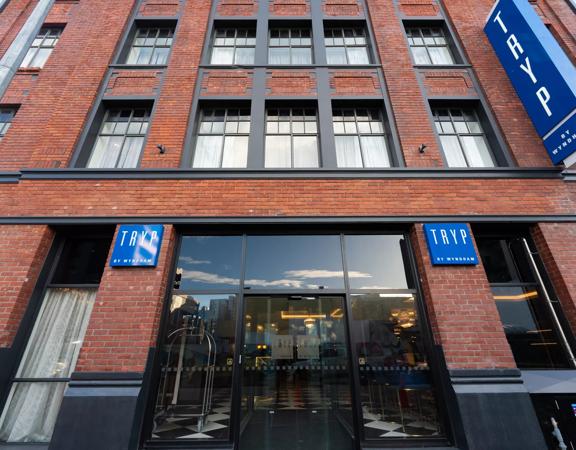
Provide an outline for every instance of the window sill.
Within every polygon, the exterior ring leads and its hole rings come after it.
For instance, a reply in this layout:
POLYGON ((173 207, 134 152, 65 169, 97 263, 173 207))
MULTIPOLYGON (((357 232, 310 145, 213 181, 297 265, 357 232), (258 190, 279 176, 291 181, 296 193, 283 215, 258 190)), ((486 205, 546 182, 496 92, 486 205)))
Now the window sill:
POLYGON ((149 69, 164 69, 168 67, 167 63, 162 65, 158 64, 110 64, 108 68, 115 69, 140 70, 149 69))
POLYGON ((442 179, 563 179, 562 168, 517 168, 502 167, 489 169, 459 168, 396 168, 374 169, 290 169, 286 170, 274 169, 185 169, 97 169, 75 168, 49 169, 23 169, 19 172, 6 172, 0 173, 0 183, 16 183, 23 179, 27 180, 40 179, 46 180, 57 179, 212 179, 270 179, 274 178, 289 179, 442 179))
POLYGON ((459 69, 470 68, 473 66, 470 64, 452 64, 444 65, 424 64, 415 64, 413 65, 415 69, 436 70, 459 69))
POLYGON ((32 74, 36 74, 41 72, 42 68, 38 67, 29 67, 25 68, 22 67, 18 68, 17 73, 25 74, 27 73, 32 74))

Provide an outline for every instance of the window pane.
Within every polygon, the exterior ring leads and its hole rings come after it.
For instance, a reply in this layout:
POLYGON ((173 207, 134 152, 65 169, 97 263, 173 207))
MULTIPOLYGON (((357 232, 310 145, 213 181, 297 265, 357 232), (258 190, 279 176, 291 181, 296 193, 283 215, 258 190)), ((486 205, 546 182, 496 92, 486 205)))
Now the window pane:
POLYGON ((311 64, 312 60, 311 49, 309 48, 292 48, 292 64, 297 65, 311 64))
POLYGON ((407 270, 409 270, 409 264, 403 252, 404 237, 400 235, 345 235, 346 254, 350 289, 371 289, 375 290, 388 289, 403 289, 412 288, 412 282, 408 283, 407 270))
POLYGON ((511 347, 518 367, 522 369, 561 368, 569 368, 563 347, 558 337, 557 332, 544 299, 536 287, 512 287, 493 287, 492 290, 508 341, 511 347))
POLYGON ((237 296, 228 294, 215 294, 211 295, 174 295, 171 302, 168 323, 169 336, 162 347, 162 361, 160 387, 154 418, 153 438, 167 440, 175 439, 214 440, 224 440, 229 438, 230 424, 232 384, 232 362, 235 358, 235 329, 237 296), (208 393, 213 396, 208 412, 201 428, 197 417, 192 416, 202 404, 208 377, 213 381, 208 393), (211 368, 210 361, 211 356, 214 364, 211 368))
POLYGON ((100 136, 98 139, 87 165, 88 168, 114 168, 116 166, 121 149, 124 138, 123 136, 100 136))
POLYGON ((352 296, 351 312, 355 333, 354 341, 359 359, 360 391, 365 438, 369 439, 400 438, 433 436, 441 433, 439 415, 421 335, 417 320, 416 301, 412 294, 397 295, 373 294, 352 296))
POLYGON ((68 239, 65 245, 56 270, 51 281, 56 284, 99 284, 101 279, 107 257, 110 244, 110 239, 104 238, 94 238, 92 239, 68 239))
POLYGON ((276 288, 317 289, 321 286, 325 288, 342 289, 344 285, 340 240, 339 236, 248 236, 247 241, 246 272, 245 286, 255 289, 260 288, 272 289, 276 288))
POLYGON ((292 166, 291 157, 291 143, 290 136, 266 136, 265 163, 265 168, 289 168, 292 166))
POLYGON ((357 136, 336 136, 335 138, 338 167, 347 168, 363 167, 362 160, 358 138, 357 136))
POLYGON ((75 365, 84 337, 97 292, 97 288, 87 289, 59 288, 55 289, 48 289, 43 300, 41 309, 28 343, 17 374, 17 378, 66 378, 70 377, 75 365))
POLYGON ((367 48, 363 47, 354 47, 350 48, 347 48, 348 56, 350 64, 369 64, 370 62, 367 48))
POLYGON ((144 137, 127 137, 124 144, 120 158, 117 165, 118 168, 133 168, 137 167, 139 162, 140 156, 144 141, 144 137))
POLYGON ((253 48, 236 48, 235 64, 253 64, 254 62, 255 49, 253 48))
POLYGON ((384 136, 362 136, 360 138, 364 163, 364 167, 390 167, 390 161, 384 136))
POLYGON ((166 47, 161 47, 163 48, 156 48, 153 55, 151 62, 151 64, 157 64, 162 65, 167 63, 169 53, 170 49, 166 47))
POLYGON ((214 48, 212 53, 211 64, 233 64, 234 52, 233 48, 218 47, 214 48))
POLYGON ((247 165, 248 143, 248 136, 226 136, 224 146, 224 151, 222 165, 223 168, 245 168, 247 165))
POLYGON ((126 61, 126 64, 137 64, 138 58, 139 60, 140 51, 141 47, 134 47, 130 49, 130 51, 128 57, 126 61))
POLYGON ((184 291, 190 290, 225 289, 237 288, 239 284, 242 249, 242 236, 184 236, 182 240, 181 252, 177 264, 177 273, 181 274, 179 290, 184 291))
POLYGON ((341 47, 327 47, 326 49, 327 63, 333 65, 331 64, 338 65, 347 65, 346 53, 345 48, 341 47))
POLYGON ((315 168, 319 166, 318 155, 317 138, 314 136, 296 136, 293 138, 294 146, 294 160, 293 167, 298 168, 315 168))
POLYGON ((290 57, 289 48, 269 48, 269 64, 273 64, 277 65, 281 64, 288 65, 290 64, 290 57))
POLYGON ((220 166, 223 136, 198 136, 196 146, 194 157, 193 166, 195 168, 219 168, 220 166))
POLYGON ((484 136, 463 136, 461 137, 468 162, 471 167, 494 167, 495 165, 489 150, 486 144, 484 136))
POLYGON ((46 442, 50 441, 67 384, 66 382, 53 382, 47 383, 35 382, 13 383, 4 412, 0 420, 0 440, 7 442, 46 442))
POLYGON ((462 152, 457 136, 440 136, 441 141, 443 150, 449 167, 467 167, 467 164, 462 152))
POLYGON ((30 63, 30 67, 32 67, 43 68, 52 51, 52 48, 40 48, 37 52, 33 59, 30 63))
POLYGON ((414 59, 415 64, 420 65, 424 65, 431 64, 431 61, 425 47, 411 47, 412 52, 414 59))
POLYGON ((152 50, 154 50, 150 47, 139 47, 140 50, 136 64, 140 64, 144 65, 149 64, 152 56, 152 50))
POLYGON ((449 65, 454 63, 451 55, 447 47, 441 46, 443 47, 429 47, 429 50, 432 61, 433 64, 444 65, 449 65))

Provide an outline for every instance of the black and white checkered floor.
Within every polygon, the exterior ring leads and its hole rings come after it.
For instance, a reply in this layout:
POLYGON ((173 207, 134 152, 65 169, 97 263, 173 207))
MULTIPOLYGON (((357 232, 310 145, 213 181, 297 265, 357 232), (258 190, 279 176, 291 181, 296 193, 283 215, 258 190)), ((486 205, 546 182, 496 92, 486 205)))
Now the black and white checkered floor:
MULTIPOLYGON (((214 392, 213 407, 201 428, 198 427, 198 419, 187 417, 185 411, 179 410, 179 415, 158 415, 155 428, 152 435, 154 439, 168 440, 179 439, 198 440, 209 439, 228 439, 229 433, 231 409, 229 399, 229 392, 223 392, 219 394, 214 392)), ((311 411, 340 409, 351 413, 351 404, 349 396, 338 395, 337 398, 332 397, 319 386, 305 386, 293 385, 278 392, 271 389, 254 396, 254 410, 284 411, 307 410, 311 411)), ((420 436, 433 436, 438 434, 437 424, 432 420, 426 420, 426 415, 405 411, 401 415, 398 409, 383 410, 383 413, 372 412, 365 406, 363 412, 364 431, 366 439, 393 438, 400 438, 420 436)))

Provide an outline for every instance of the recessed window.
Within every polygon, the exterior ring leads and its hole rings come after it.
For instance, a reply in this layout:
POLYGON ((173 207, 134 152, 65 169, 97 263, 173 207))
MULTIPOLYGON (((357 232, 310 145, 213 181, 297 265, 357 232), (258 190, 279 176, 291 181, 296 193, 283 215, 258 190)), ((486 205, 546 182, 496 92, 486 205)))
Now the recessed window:
POLYGON ((485 132, 477 113, 474 108, 434 108, 433 110, 435 125, 441 141, 445 157, 449 167, 494 167, 496 164, 488 143, 485 132))
POLYGON ((150 108, 114 108, 107 110, 94 147, 86 167, 91 168, 134 168, 138 166, 139 161, 150 119, 150 108))
POLYGON ((566 368, 570 367, 564 347, 559 335, 558 329, 550 312, 551 304, 555 309, 560 310, 558 300, 549 289, 546 294, 535 273, 539 272, 542 279, 546 276, 539 268, 533 265, 528 255, 527 243, 523 237, 477 237, 477 244, 507 338, 518 367, 522 369, 566 368), (547 294, 551 296, 548 303, 547 294))
POLYGON ((11 382, 10 391, 3 411, 0 417, 0 441, 19 443, 50 442, 54 427, 69 379, 74 371, 86 331, 111 242, 111 238, 94 238, 84 239, 70 238, 63 246, 56 269, 58 277, 53 277, 47 287, 40 308, 17 371, 11 382))
POLYGON ((23 68, 42 68, 45 64, 57 43, 63 30, 63 27, 43 27, 37 35, 28 51, 20 67, 23 68))
POLYGON ((338 167, 358 168, 367 167, 390 167, 390 158, 386 142, 386 136, 381 111, 376 108, 339 108, 333 110, 333 124, 336 146, 337 161, 338 167))
POLYGON ((168 58, 173 41, 174 27, 138 27, 135 34, 131 47, 126 60, 126 64, 141 65, 163 65, 167 63, 168 58))
POLYGON ((12 108, 0 108, 0 141, 4 137, 11 125, 11 123, 16 113, 16 109, 12 108))
POLYGON ((312 63, 312 43, 311 30, 308 28, 274 28, 270 30, 269 43, 269 64, 274 65, 304 65, 312 63))
POLYGON ((420 65, 450 65, 456 63, 450 49, 448 40, 442 27, 417 27, 411 26, 406 29, 408 40, 415 64, 420 65))
POLYGON ((327 28, 325 31, 325 37, 326 55, 328 64, 355 65, 370 64, 370 57, 366 32, 364 28, 327 28))
POLYGON ((211 64, 235 65, 254 64, 256 39, 256 30, 247 28, 218 28, 214 34, 214 38, 211 57, 211 64))
POLYGON ((246 108, 206 108, 201 112, 193 164, 193 168, 243 168, 247 167, 248 145, 250 130, 250 110, 246 108))
POLYGON ((318 133, 317 116, 316 110, 311 108, 270 108, 267 110, 266 127, 265 168, 314 168, 319 167, 318 133))

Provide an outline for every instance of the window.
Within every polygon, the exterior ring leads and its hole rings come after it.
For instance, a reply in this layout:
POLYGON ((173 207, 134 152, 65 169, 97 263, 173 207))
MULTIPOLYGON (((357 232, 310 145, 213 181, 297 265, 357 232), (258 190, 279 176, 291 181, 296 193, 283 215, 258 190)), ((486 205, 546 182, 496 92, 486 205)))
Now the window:
POLYGON ((386 138, 381 111, 375 108, 363 109, 346 108, 333 110, 333 123, 335 138, 338 167, 358 168, 367 167, 390 167, 390 159, 386 143, 386 138))
POLYGON ((472 108, 434 108, 433 112, 436 128, 439 134, 445 156, 449 167, 494 167, 496 164, 490 150, 486 136, 476 111, 472 108))
POLYGON ((265 155, 265 168, 312 168, 319 167, 318 144, 318 131, 316 109, 304 108, 269 108, 267 112, 265 155))
POLYGON ((21 443, 30 442, 46 442, 50 441, 56 420, 68 381, 75 368, 77 358, 82 345, 111 242, 111 238, 95 238, 87 239, 71 238, 65 242, 60 260, 56 267, 57 274, 49 282, 36 320, 27 344, 15 378, 13 378, 9 394, 0 419, 0 441, 21 443))
POLYGON ((210 109, 206 108, 201 113, 193 164, 193 168, 243 168, 247 167, 248 145, 250 130, 250 112, 248 108, 210 109))
POLYGON ((91 168, 134 168, 138 165, 149 123, 150 113, 150 108, 114 108, 107 110, 97 139, 86 167, 91 168))
POLYGON ((173 40, 174 27, 138 27, 133 42, 126 60, 126 64, 141 65, 163 65, 167 63, 168 58, 173 40))
POLYGON ((230 65, 234 64, 239 65, 248 64, 246 65, 254 64, 256 39, 256 29, 220 28, 215 31, 211 59, 211 64, 225 64, 230 65))
POLYGON ((449 44, 442 27, 415 27, 411 26, 406 29, 408 40, 415 64, 420 65, 450 65, 455 63, 454 59, 449 47, 449 44))
POLYGON ((339 64, 344 65, 348 64, 353 65, 370 64, 370 60, 367 37, 364 28, 327 28, 325 31, 325 43, 327 60, 328 64, 339 64))
POLYGON ((28 51, 20 67, 23 68, 42 68, 52 52, 58 41, 63 30, 63 27, 43 27, 39 32, 28 51))
POLYGON ((478 237, 477 244, 506 335, 518 367, 524 369, 569 368, 567 356, 550 311, 550 305, 559 310, 559 301, 551 297, 549 305, 546 293, 550 294, 539 281, 535 273, 543 274, 532 262, 528 254, 527 241, 521 237, 478 237))
POLYGON ((270 30, 269 51, 269 63, 275 65, 283 64, 286 65, 299 65, 312 63, 312 41, 310 29, 304 28, 275 28, 270 30))
POLYGON ((0 141, 4 137, 11 125, 12 120, 16 114, 16 110, 12 108, 0 108, 0 141))

